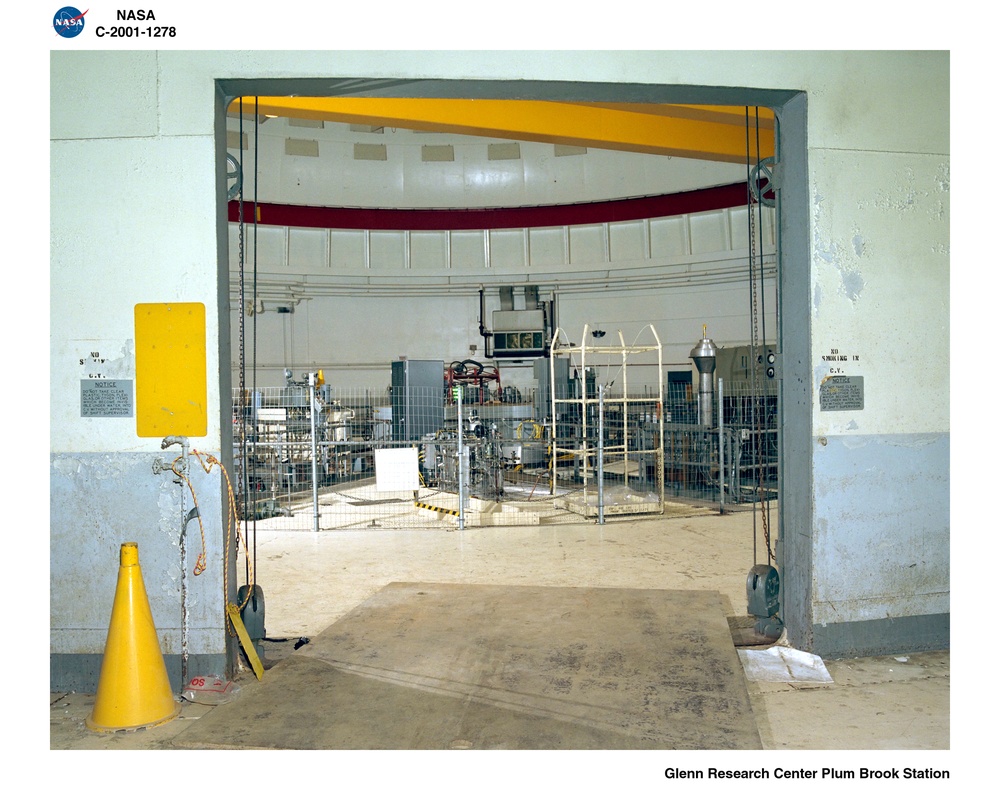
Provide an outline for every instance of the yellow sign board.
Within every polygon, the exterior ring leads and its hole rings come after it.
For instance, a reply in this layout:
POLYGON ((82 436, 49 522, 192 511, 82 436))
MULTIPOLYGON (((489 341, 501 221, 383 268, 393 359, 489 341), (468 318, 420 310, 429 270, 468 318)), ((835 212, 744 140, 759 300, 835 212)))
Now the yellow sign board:
POLYGON ((136 395, 136 416, 137 436, 144 437, 186 436, 207 436, 207 378, 206 311, 203 303, 143 303, 135 305, 136 395))

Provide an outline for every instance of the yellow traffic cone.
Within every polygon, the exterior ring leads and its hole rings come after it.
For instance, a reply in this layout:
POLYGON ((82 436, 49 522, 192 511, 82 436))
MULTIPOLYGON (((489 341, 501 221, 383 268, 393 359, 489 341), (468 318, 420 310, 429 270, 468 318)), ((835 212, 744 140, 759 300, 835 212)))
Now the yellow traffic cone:
POLYGON ((152 617, 138 559, 138 545, 134 542, 121 544, 120 566, 116 591, 93 711, 86 721, 88 729, 104 733, 135 730, 167 723, 178 715, 180 708, 171 691, 165 663, 152 617))

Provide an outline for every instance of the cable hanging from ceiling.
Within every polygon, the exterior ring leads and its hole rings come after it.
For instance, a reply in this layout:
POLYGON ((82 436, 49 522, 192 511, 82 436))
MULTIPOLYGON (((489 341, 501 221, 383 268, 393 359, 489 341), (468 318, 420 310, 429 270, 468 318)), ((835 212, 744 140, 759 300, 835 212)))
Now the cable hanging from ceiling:
MULTIPOLYGON (((252 299, 254 312, 252 316, 252 387, 253 397, 257 397, 257 315, 256 311, 258 302, 257 267, 258 240, 257 239, 259 215, 255 212, 253 222, 253 280, 252 299)), ((260 150, 259 143, 260 115, 255 114, 254 131, 253 203, 254 209, 258 208, 258 186, 259 168, 258 155, 260 150)), ((253 574, 257 573, 257 549, 256 528, 257 514, 253 514, 252 529, 253 555, 253 574)), ((251 584, 250 576, 248 571, 247 584, 251 584)), ((254 419, 256 431, 256 412, 254 419)), ((255 108, 258 102, 255 96, 255 108)))
POLYGON ((765 484, 767 456, 765 431, 768 411, 764 395, 763 379, 764 359, 762 350, 766 348, 766 321, 764 293, 764 270, 757 260, 763 256, 763 205, 771 204, 766 196, 771 189, 770 168, 774 159, 760 159, 760 141, 759 108, 754 106, 753 115, 754 141, 751 145, 751 110, 748 105, 745 109, 749 269, 751 340, 750 357, 751 365, 751 422, 754 432, 754 468, 755 476, 753 526, 754 563, 757 564, 757 503, 760 503, 761 527, 769 566, 775 559, 770 538, 770 505, 765 484), (762 185, 761 175, 765 177, 762 185))
MULTIPOLYGON (((240 487, 245 546, 252 551, 246 553, 245 586, 241 588, 241 607, 254 594, 256 587, 252 576, 256 574, 256 516, 249 507, 250 489, 250 472, 247 468, 249 460, 247 430, 248 419, 256 419, 254 400, 257 395, 257 329, 256 310, 258 306, 257 244, 258 220, 255 212, 252 224, 252 272, 251 297, 248 303, 246 273, 246 219, 245 172, 238 161, 236 167, 237 182, 230 192, 230 201, 235 200, 238 209, 239 357, 239 399, 236 407, 239 418, 240 487), (251 334, 251 386, 247 387, 247 341, 246 316, 252 317, 251 334)), ((260 122, 257 116, 254 127, 253 198, 251 208, 257 209, 259 133, 260 122)), ((244 136, 243 97, 239 101, 239 140, 241 149, 244 136)))
MULTIPOLYGON (((238 320, 239 376, 239 398, 238 403, 239 423, 239 443, 241 484, 242 512, 241 518, 245 521, 247 517, 247 495, 246 486, 247 480, 245 466, 247 462, 247 447, 246 424, 248 401, 246 390, 245 320, 246 289, 245 284, 245 226, 244 215, 245 207, 243 185, 241 178, 233 187, 236 196, 230 198, 236 202, 237 212, 238 254, 238 296, 240 312, 238 320)), ((243 97, 239 99, 239 145, 241 158, 244 133, 243 97)), ((243 171, 241 165, 237 171, 243 171)))

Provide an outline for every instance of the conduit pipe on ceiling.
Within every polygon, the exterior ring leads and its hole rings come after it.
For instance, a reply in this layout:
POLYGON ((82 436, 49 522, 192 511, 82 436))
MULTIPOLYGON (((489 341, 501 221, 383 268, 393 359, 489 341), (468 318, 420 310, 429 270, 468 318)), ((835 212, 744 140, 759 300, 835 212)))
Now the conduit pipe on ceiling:
MULTIPOLYGON (((448 279, 444 282, 429 282, 426 277, 414 278, 412 283, 389 276, 374 283, 369 277, 326 283, 303 276, 290 280, 285 273, 258 274, 258 297, 266 302, 299 303, 304 299, 322 297, 354 296, 360 294, 376 296, 475 296, 479 293, 480 280, 478 276, 465 280, 448 279)), ((612 271, 601 271, 585 278, 571 277, 545 281, 536 276, 504 276, 511 284, 520 284, 529 281, 545 292, 578 293, 612 290, 646 290, 727 285, 747 282, 745 266, 741 264, 732 264, 713 269, 641 275, 617 275, 612 271)), ((776 264, 771 260, 763 265, 763 277, 767 279, 776 276, 776 264)), ((231 300, 238 305, 239 298, 231 296, 231 300)))
MULTIPOLYGON (((609 277, 630 281, 639 278, 707 272, 719 267, 726 269, 745 268, 748 251, 729 250, 703 255, 689 255, 682 259, 673 260, 620 262, 610 269, 605 263, 594 269, 578 264, 566 264, 566 269, 558 271, 504 272, 491 273, 489 279, 491 286, 512 288, 528 284, 534 286, 546 283, 565 285, 586 281, 592 278, 605 279, 609 277)), ((408 272, 382 273, 377 270, 367 270, 353 274, 326 275, 305 271, 288 271, 286 264, 274 264, 269 272, 266 265, 258 268, 258 277, 280 284, 351 285, 356 284, 414 286, 457 286, 478 291, 483 285, 483 274, 423 274, 411 277, 408 272)), ((766 266, 776 264, 775 253, 765 253, 762 257, 766 266)))

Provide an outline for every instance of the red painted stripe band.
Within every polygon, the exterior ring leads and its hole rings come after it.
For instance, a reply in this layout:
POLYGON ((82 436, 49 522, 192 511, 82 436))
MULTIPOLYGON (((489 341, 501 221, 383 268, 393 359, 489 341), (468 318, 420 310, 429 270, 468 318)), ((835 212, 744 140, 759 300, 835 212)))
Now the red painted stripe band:
MULTIPOLYGON (((259 203, 258 224, 293 227, 364 230, 475 230, 548 227, 613 222, 673 216, 747 205, 747 187, 741 183, 680 193, 622 200, 560 205, 506 208, 456 209, 404 209, 316 207, 266 203, 259 203)), ((242 218, 247 225, 254 221, 254 203, 244 201, 242 218)), ((228 203, 229 222, 238 222, 240 218, 239 200, 228 203)))

